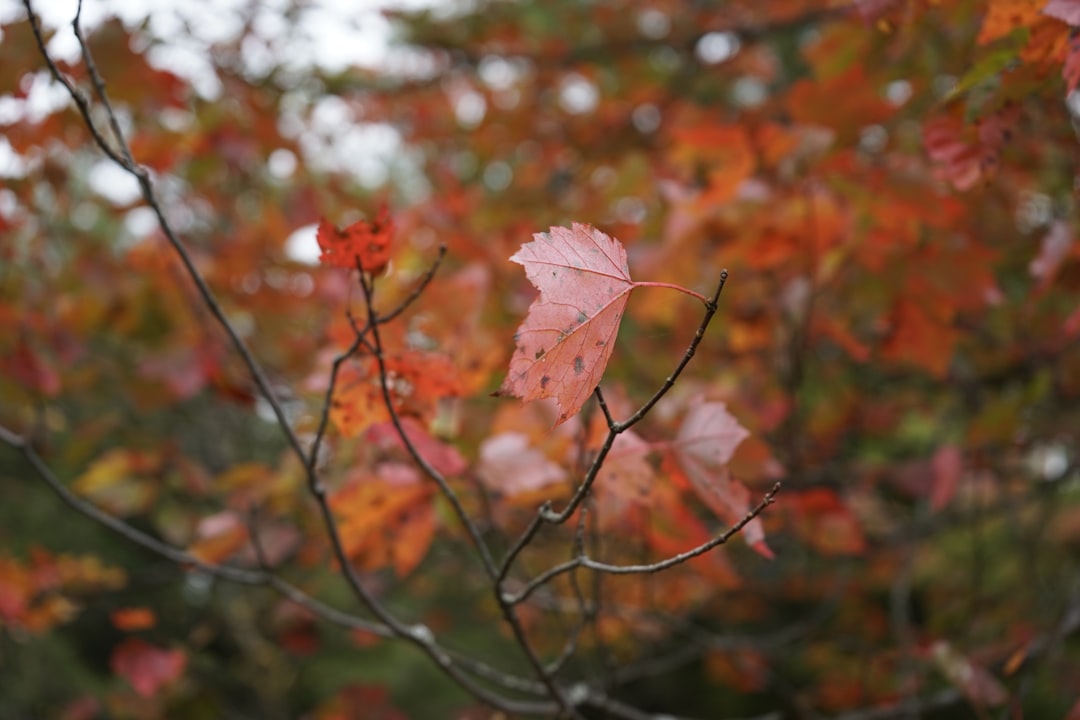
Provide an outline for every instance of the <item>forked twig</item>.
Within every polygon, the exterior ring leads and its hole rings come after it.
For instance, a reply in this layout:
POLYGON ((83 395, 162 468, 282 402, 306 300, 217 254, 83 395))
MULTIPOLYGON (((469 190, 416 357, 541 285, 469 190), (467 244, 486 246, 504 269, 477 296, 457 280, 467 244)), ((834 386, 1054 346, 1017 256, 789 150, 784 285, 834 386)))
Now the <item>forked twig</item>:
POLYGON ((506 577, 519 554, 533 539, 543 524, 562 524, 572 515, 589 493, 618 435, 637 424, 673 386, 694 355, 718 309, 719 298, 728 278, 728 271, 722 269, 719 282, 713 295, 706 304, 706 310, 698 327, 682 358, 660 387, 633 415, 621 422, 615 421, 599 387, 593 390, 609 427, 609 431, 581 482, 562 511, 554 511, 550 502, 544 503, 503 559, 498 575, 500 581, 506 577))
MULTIPOLYGON (((383 400, 399 438, 411 457, 426 475, 436 483, 444 497, 450 502, 456 516, 465 528, 482 560, 489 577, 495 578, 495 565, 489 551, 472 519, 465 510, 459 498, 444 476, 423 457, 406 433, 394 404, 390 389, 385 357, 374 309, 374 289, 373 278, 358 268, 359 281, 368 310, 371 339, 371 351, 376 361, 383 400)), ((580 714, 545 667, 533 648, 512 606, 505 602, 496 579, 495 594, 503 614, 527 660, 562 712, 569 717, 580 718, 580 714)))
MULTIPOLYGON (((382 623, 382 628, 418 647, 445 674, 461 687, 480 700, 508 712, 548 715, 558 706, 548 701, 522 701, 502 696, 475 682, 436 641, 430 630, 423 626, 411 626, 398 619, 362 584, 345 551, 327 495, 310 458, 289 420, 264 370, 226 316, 217 298, 196 266, 190 253, 166 216, 148 171, 136 163, 120 128, 118 119, 81 31, 81 0, 73 24, 83 58, 96 93, 121 150, 112 148, 93 120, 90 101, 60 70, 46 49, 38 17, 33 9, 31 0, 23 0, 38 49, 53 77, 65 88, 77 107, 95 143, 103 153, 137 180, 143 200, 152 211, 167 241, 175 251, 201 299, 225 333, 247 368, 260 392, 268 403, 291 449, 305 468, 308 488, 318 507, 333 553, 350 588, 365 608, 382 623)), ((19 437, 7 430, 1 439, 21 449, 49 485, 72 507, 142 546, 180 563, 188 563, 190 556, 147 535, 130 532, 133 528, 74 495, 57 479, 26 443, 19 444, 19 437)), ((262 582, 262 572, 249 575, 237 574, 238 578, 247 577, 250 583, 262 582)), ((233 574, 232 570, 216 570, 220 574, 233 574)))
POLYGON ((616 565, 595 560, 583 554, 549 569, 536 577, 515 594, 507 598, 511 603, 516 604, 524 601, 535 591, 556 577, 579 568, 586 568, 598 572, 616 575, 647 574, 659 572, 683 563, 695 557, 702 555, 727 542, 761 514, 775 499, 781 488, 781 483, 777 482, 765 495, 762 500, 741 519, 722 533, 711 539, 687 551, 653 563, 630 565, 616 565))

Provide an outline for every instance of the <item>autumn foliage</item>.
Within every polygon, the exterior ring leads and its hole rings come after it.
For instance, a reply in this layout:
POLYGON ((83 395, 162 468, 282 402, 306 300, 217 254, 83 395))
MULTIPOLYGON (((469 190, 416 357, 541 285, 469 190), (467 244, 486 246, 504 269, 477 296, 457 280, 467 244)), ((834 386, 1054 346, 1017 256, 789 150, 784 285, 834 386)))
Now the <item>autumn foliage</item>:
POLYGON ((398 43, 384 66, 329 69, 279 49, 302 36, 303 20, 319 3, 247 8, 229 32, 113 19, 52 27, 24 0, 0 39, 0 486, 0 717, 565 718, 1080 718, 1080 245, 1075 241, 1080 115, 1080 0, 870 0, 495 2, 386 12, 398 43), (198 72, 168 60, 178 47, 198 57, 198 72))

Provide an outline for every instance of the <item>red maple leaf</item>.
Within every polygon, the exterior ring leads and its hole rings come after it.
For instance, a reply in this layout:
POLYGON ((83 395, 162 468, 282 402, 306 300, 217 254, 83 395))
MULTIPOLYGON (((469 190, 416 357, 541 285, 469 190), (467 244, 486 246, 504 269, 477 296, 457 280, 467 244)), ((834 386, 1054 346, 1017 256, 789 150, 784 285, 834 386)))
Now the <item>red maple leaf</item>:
POLYGON ((637 285, 630 278, 625 249, 618 241, 588 225, 574 223, 571 228, 553 227, 546 233, 538 233, 510 259, 524 266, 528 279, 541 291, 516 335, 516 346, 507 378, 498 392, 528 400, 554 397, 560 408, 559 424, 576 414, 600 381, 613 351, 615 337, 631 291, 637 285))
POLYGON ((387 207, 383 204, 376 219, 372 222, 362 220, 352 224, 343 229, 339 229, 324 219, 320 220, 317 233, 317 241, 321 250, 320 261, 325 264, 346 269, 355 269, 358 263, 363 271, 369 273, 379 273, 385 268, 390 258, 390 242, 395 228, 387 207))

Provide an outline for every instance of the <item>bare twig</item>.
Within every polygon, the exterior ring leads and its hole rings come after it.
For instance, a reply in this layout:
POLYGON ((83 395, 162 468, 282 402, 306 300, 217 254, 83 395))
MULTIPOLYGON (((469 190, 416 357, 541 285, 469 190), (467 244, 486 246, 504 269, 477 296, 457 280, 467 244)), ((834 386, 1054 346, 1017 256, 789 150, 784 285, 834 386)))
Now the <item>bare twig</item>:
POLYGON ((517 593, 507 598, 514 604, 523 602, 536 590, 560 575, 581 568, 587 568, 598 572, 619 575, 656 573, 687 561, 726 543, 774 502, 775 498, 781 487, 781 483, 777 482, 766 494, 761 501, 738 522, 716 537, 690 550, 654 563, 631 565, 616 565, 597 561, 585 555, 581 555, 571 560, 555 566, 536 577, 517 593))
MULTIPOLYGON (((609 427, 609 431, 574 494, 563 510, 555 512, 550 501, 542 504, 528 525, 508 551, 499 567, 497 580, 500 584, 505 580, 518 556, 533 540, 544 523, 561 524, 567 520, 586 498, 618 435, 639 422, 671 388, 695 354, 718 308, 719 299, 728 278, 728 271, 723 269, 715 292, 706 305, 706 311, 686 351, 674 370, 648 401, 640 407, 638 411, 622 422, 615 421, 598 386, 594 391, 609 427)), ((560 566, 560 573, 584 565, 581 561, 571 561, 560 566)))
POLYGON ((308 458, 305 465, 309 474, 315 473, 320 449, 329 425, 329 419, 340 370, 345 361, 354 356, 362 345, 362 334, 357 333, 354 340, 346 350, 336 356, 332 364, 331 371, 324 397, 319 421, 308 458))
POLYGON ((264 573, 230 566, 208 563, 189 553, 174 547, 136 528, 76 495, 55 475, 43 459, 26 439, 7 428, 0 426, 0 441, 19 451, 45 483, 64 503, 79 513, 106 527, 130 542, 178 564, 193 567, 213 576, 244 584, 261 584, 265 582, 264 573))
POLYGON ((417 449, 405 431, 391 395, 384 351, 378 327, 379 323, 373 305, 374 291, 373 280, 367 278, 365 273, 360 272, 360 284, 364 293, 369 315, 371 351, 377 363, 380 385, 384 403, 400 440, 412 459, 428 477, 434 481, 443 495, 451 505, 456 516, 466 530, 485 567, 489 577, 494 577, 495 571, 494 561, 476 525, 465 509, 460 499, 443 474, 430 464, 417 449))
POLYGON ((610 423, 610 412, 604 407, 605 418, 609 418, 609 434, 586 475, 574 495, 563 510, 555 512, 548 508, 541 508, 538 514, 544 521, 554 524, 560 524, 566 521, 578 507, 589 491, 617 435, 632 427, 643 419, 646 415, 670 390, 693 357, 704 337, 706 331, 717 311, 719 299, 728 278, 727 269, 721 271, 719 283, 712 297, 707 301, 705 314, 683 356, 673 371, 664 381, 659 388, 633 415, 621 422, 610 423))
MULTIPOLYGON (((359 282, 364 294, 369 316, 372 350, 378 366, 380 384, 384 402, 399 437, 411 457, 426 475, 433 480, 450 503, 456 515, 466 530, 490 577, 495 578, 494 562, 475 524, 442 473, 432 466, 415 447, 402 425, 391 395, 385 357, 374 309, 374 282, 364 271, 359 271, 359 282)), ((539 679, 548 690, 564 714, 570 717, 579 718, 579 713, 546 669, 533 648, 511 604, 506 602, 496 581, 495 586, 496 598, 520 648, 539 679)))
POLYGON ((405 298, 392 310, 382 315, 377 316, 376 320, 377 324, 386 324, 397 318, 401 314, 419 298, 430 284, 446 256, 447 248, 445 244, 441 244, 438 249, 436 258, 420 280, 405 298))
MULTIPOLYGON (((0 426, 0 441, 18 451, 24 456, 50 489, 78 513, 108 528, 135 545, 184 567, 192 568, 225 581, 253 586, 266 585, 284 598, 312 612, 316 617, 344 628, 363 631, 384 638, 394 638, 396 634, 389 626, 353 615, 326 604, 270 571, 256 532, 251 534, 253 547, 258 561, 263 569, 253 570, 206 562, 188 552, 161 541, 75 495, 56 476, 27 440, 7 428, 0 426)), ((500 670, 455 651, 447 649, 445 653, 464 669, 510 690, 535 694, 545 693, 541 685, 500 670)), ((523 712, 542 715, 550 712, 549 706, 535 706, 531 711, 523 704, 519 709, 523 712)))
MULTIPOLYGON (((73 23, 81 52, 96 93, 121 150, 115 150, 101 133, 92 116, 90 102, 60 70, 46 49, 38 18, 30 0, 23 0, 39 51, 54 78, 66 89, 78 108, 97 146, 113 161, 137 180, 143 200, 152 211, 167 241, 175 251, 201 299, 225 333, 269 405, 291 449, 306 470, 308 488, 318 507, 334 555, 348 584, 357 598, 392 634, 413 644, 458 685, 482 701, 507 712, 550 715, 556 706, 549 702, 518 701, 499 695, 476 683, 435 640, 433 633, 424 625, 411 626, 398 619, 364 586, 346 554, 325 489, 264 370, 228 318, 217 298, 197 268, 190 253, 166 216, 148 170, 136 163, 120 129, 118 119, 79 26, 81 3, 73 23)), ((189 556, 146 535, 133 533, 134 529, 73 495, 51 473, 42 461, 34 467, 69 505, 133 541, 177 562, 188 562, 189 556)), ((235 571, 236 578, 246 578, 249 583, 263 582, 262 572, 244 576, 249 571, 235 571)), ((3 440, 18 440, 9 431, 3 440)), ((562 698, 560 704, 575 714, 562 698)), ((233 574, 233 570, 217 570, 223 574, 233 574)), ((22 442, 25 456, 29 446, 22 442)))

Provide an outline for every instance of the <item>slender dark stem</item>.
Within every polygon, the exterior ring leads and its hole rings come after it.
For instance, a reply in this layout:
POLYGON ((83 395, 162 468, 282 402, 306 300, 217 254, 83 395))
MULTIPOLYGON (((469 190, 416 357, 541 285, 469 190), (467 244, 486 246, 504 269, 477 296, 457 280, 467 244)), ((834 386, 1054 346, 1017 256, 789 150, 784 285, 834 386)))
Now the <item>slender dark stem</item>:
MULTIPOLYGON (((412 458, 426 475, 433 480, 450 503, 459 520, 465 528, 482 560, 489 577, 496 579, 496 570, 493 559, 477 528, 461 503, 460 499, 440 472, 430 464, 416 448, 405 431, 394 404, 390 390, 385 357, 374 309, 374 280, 361 271, 359 279, 368 309, 372 351, 377 363, 383 400, 399 438, 412 458)), ((577 719, 580 715, 548 672, 533 648, 512 606, 503 599, 499 581, 495 582, 495 594, 504 616, 525 656, 540 681, 547 689, 563 713, 577 719)))
POLYGON ((593 570, 610 574, 645 574, 659 572, 706 553, 718 546, 726 543, 774 502, 782 484, 778 481, 766 494, 763 499, 740 520, 723 533, 709 541, 692 549, 655 563, 632 565, 615 565, 596 561, 585 557, 581 565, 593 570))
POLYGON ((262 572, 205 562, 192 554, 161 541, 103 510, 75 494, 59 479, 27 440, 7 428, 0 426, 0 441, 19 451, 45 483, 62 501, 77 512, 106 527, 130 542, 178 564, 196 568, 208 574, 238 583, 256 585, 266 582, 262 572))
POLYGON ((640 421, 671 388, 695 354, 718 308, 719 299, 728 278, 728 270, 722 270, 717 287, 713 295, 706 304, 706 311, 686 351, 674 370, 650 399, 631 416, 621 423, 615 421, 599 387, 593 390, 609 427, 609 431, 580 484, 565 508, 561 511, 554 511, 550 502, 542 504, 529 524, 510 549, 500 565, 497 578, 500 582, 505 579, 518 556, 535 537, 543 523, 562 524, 570 517, 588 494, 617 436, 640 421))
POLYGON ((30 0, 23 0, 35 37, 38 48, 52 75, 66 89, 82 115, 85 124, 100 149, 110 158, 137 180, 143 200, 153 213, 166 239, 179 258, 189 278, 194 284, 201 299, 225 333, 247 368, 260 392, 269 404, 293 451, 306 467, 307 456, 264 370, 228 319, 216 296, 197 268, 187 246, 176 233, 171 223, 166 217, 147 169, 134 162, 105 89, 104 83, 94 64, 78 23, 78 15, 73 22, 84 61, 88 58, 87 69, 106 115, 122 149, 116 152, 101 133, 92 117, 90 102, 59 69, 46 49, 38 18, 34 12, 30 0))
MULTIPOLYGON (((570 632, 562 650, 558 656, 547 665, 548 672, 553 675, 557 674, 562 668, 576 653, 580 639, 584 631, 594 619, 594 607, 586 600, 576 572, 569 572, 569 578, 570 586, 578 608, 579 621, 570 632)), ((575 557, 583 554, 587 512, 583 511, 580 515, 572 547, 572 552, 575 557)))
POLYGON ((608 428, 611 429, 617 424, 607 404, 606 399, 603 394, 601 389, 598 385, 594 392, 599 406, 605 418, 608 428))
POLYGON ((396 308, 383 315, 379 315, 376 319, 376 324, 385 324, 395 319, 409 307, 421 296, 435 276, 447 253, 447 248, 444 244, 439 246, 436 258, 417 284, 396 308))
MULTIPOLYGON (((228 319, 215 295, 197 268, 187 248, 165 215, 148 171, 135 162, 120 129, 117 117, 81 32, 78 14, 73 22, 83 57, 97 94, 122 151, 118 152, 111 147, 94 122, 89 101, 59 69, 46 49, 38 18, 29 0, 23 0, 39 50, 53 76, 66 89, 78 108, 95 142, 104 154, 137 179, 144 202, 152 211, 167 241, 173 248, 202 300, 225 333, 269 405, 291 449, 306 470, 308 488, 317 503, 333 553, 350 588, 363 605, 395 635, 418 647, 446 674, 461 687, 482 701, 507 712, 548 715, 557 707, 574 716, 574 710, 558 692, 552 695, 559 703, 517 701, 497 694, 478 684, 462 670, 436 641, 432 632, 425 626, 409 626, 397 618, 364 586, 346 554, 326 492, 264 370, 228 319)), ((133 528, 73 495, 50 472, 48 476, 57 481, 54 490, 76 509, 135 542, 177 562, 187 563, 189 556, 147 535, 130 532, 133 528)), ((252 584, 263 581, 263 574, 237 570, 237 576, 252 584)), ((31 460, 38 472, 49 469, 39 459, 40 468, 31 460)), ((13 440, 18 438, 9 432, 2 439, 13 440)), ((218 570, 222 574, 233 574, 233 570, 218 570)))
POLYGON ((363 334, 357 333, 351 345, 334 359, 323 402, 319 421, 308 458, 305 465, 309 474, 315 473, 320 449, 329 425, 329 419, 333 401, 333 396, 335 391, 340 370, 345 361, 354 356, 362 345, 363 334))
MULTIPOLYGON (((641 421, 646 415, 670 390, 695 354, 704 337, 706 331, 717 311, 719 299, 728 278, 728 270, 721 270, 720 280, 713 295, 706 303, 706 310, 694 336, 676 367, 650 399, 631 416, 622 422, 609 423, 609 433, 582 482, 565 508, 559 512, 541 510, 539 514, 546 521, 552 524, 560 524, 566 521, 586 497, 604 461, 614 442, 616 436, 641 421)), ((603 407, 606 419, 611 417, 605 403, 603 407)))
POLYGON ((418 450, 405 431, 394 403, 390 388, 383 347, 373 304, 374 294, 373 281, 367 279, 365 274, 361 273, 360 284, 364 294, 369 316, 371 350, 378 366, 379 380, 384 403, 396 432, 407 452, 423 473, 435 482, 443 496, 447 499, 459 521, 465 529, 480 558, 489 577, 494 578, 496 574, 494 560, 476 525, 465 509, 460 499, 443 474, 429 463, 418 450))
POLYGON ((124 160, 123 166, 131 172, 136 172, 136 165, 128 144, 121 128, 116 114, 113 110, 106 91, 105 81, 98 69, 82 33, 81 22, 82 0, 78 0, 76 15, 71 24, 79 45, 82 59, 88 70, 89 75, 98 99, 107 110, 106 114, 117 146, 124 160))
POLYGON ((718 309, 719 299, 728 278, 728 272, 725 268, 720 274, 720 280, 713 295, 706 304, 706 311, 684 355, 674 370, 649 400, 644 404, 631 416, 620 423, 616 423, 614 428, 621 432, 640 422, 645 416, 673 386, 678 378, 694 356, 696 351, 703 339, 706 331, 718 309))

